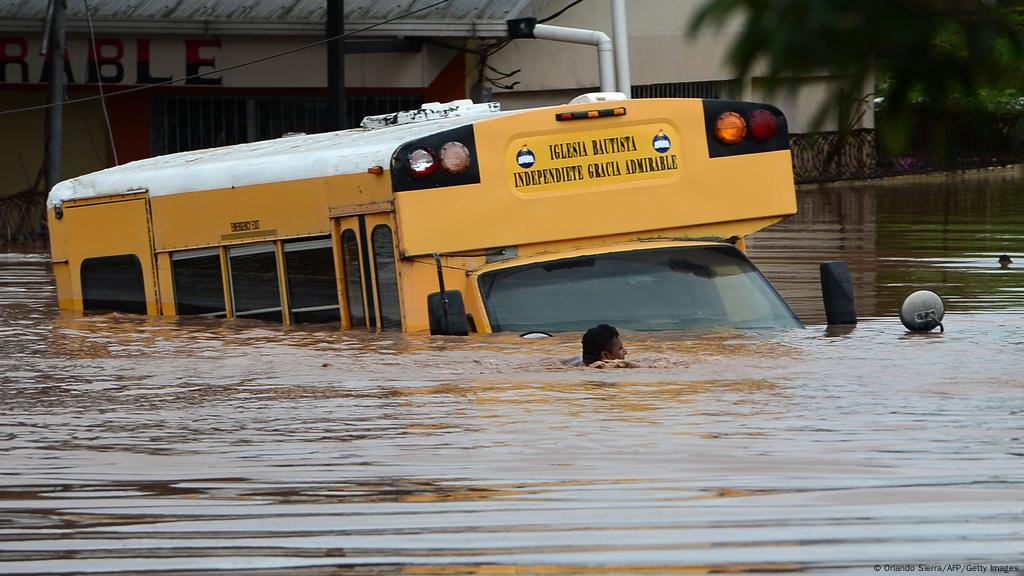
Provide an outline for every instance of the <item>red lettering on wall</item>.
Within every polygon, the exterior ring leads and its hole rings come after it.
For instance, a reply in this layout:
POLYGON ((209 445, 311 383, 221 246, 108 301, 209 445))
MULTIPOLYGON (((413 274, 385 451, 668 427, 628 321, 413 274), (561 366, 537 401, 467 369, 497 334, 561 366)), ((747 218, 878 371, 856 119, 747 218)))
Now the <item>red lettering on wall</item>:
POLYGON ((90 50, 88 66, 88 83, 96 83, 100 80, 105 83, 120 83, 124 78, 124 66, 122 62, 124 54, 124 46, 122 41, 118 39, 97 39, 90 50), (112 68, 112 73, 106 73, 112 68), (112 50, 103 50, 107 48, 112 48, 112 50))
POLYGON ((137 60, 136 64, 137 84, 150 84, 166 82, 172 79, 173 75, 161 77, 152 76, 150 66, 150 40, 146 39, 137 39, 136 44, 137 60))
POLYGON ((6 75, 8 65, 13 65, 22 72, 20 82, 28 83, 28 65, 25 59, 28 54, 28 44, 26 38, 22 37, 0 37, 0 83, 4 82, 8 82, 6 75))
POLYGON ((185 41, 186 47, 186 74, 189 78, 186 80, 186 84, 197 85, 221 85, 223 80, 220 76, 214 78, 210 77, 191 77, 202 73, 200 68, 216 68, 215 57, 203 58, 199 51, 204 48, 221 48, 221 41, 218 39, 194 39, 185 41))

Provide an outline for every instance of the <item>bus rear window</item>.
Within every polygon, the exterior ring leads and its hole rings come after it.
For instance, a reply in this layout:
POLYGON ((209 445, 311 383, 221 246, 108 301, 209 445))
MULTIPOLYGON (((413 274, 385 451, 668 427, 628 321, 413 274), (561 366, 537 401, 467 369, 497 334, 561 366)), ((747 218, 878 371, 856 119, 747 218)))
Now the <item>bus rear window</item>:
POLYGON ((799 321, 767 281, 738 250, 730 246, 700 246, 630 251, 587 256, 501 269, 482 274, 479 283, 492 331, 584 330, 601 322, 632 330, 670 330, 721 327, 744 328, 800 327, 799 321))

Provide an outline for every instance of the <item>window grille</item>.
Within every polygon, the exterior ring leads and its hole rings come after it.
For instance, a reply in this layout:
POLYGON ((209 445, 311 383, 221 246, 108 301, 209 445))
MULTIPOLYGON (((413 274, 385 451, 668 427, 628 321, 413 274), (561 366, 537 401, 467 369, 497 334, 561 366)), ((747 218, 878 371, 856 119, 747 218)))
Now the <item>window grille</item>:
POLYGON ((693 98, 734 100, 740 98, 741 90, 741 80, 723 80, 717 81, 683 82, 631 86, 632 98, 693 98))
MULTIPOLYGON (((154 98, 151 125, 151 150, 153 155, 159 155, 278 138, 289 132, 317 133, 327 131, 327 98, 320 96, 244 96, 222 95, 197 96, 162 95, 154 98)), ((346 113, 349 127, 356 127, 365 116, 418 108, 425 101, 421 95, 369 95, 346 97, 346 113)))

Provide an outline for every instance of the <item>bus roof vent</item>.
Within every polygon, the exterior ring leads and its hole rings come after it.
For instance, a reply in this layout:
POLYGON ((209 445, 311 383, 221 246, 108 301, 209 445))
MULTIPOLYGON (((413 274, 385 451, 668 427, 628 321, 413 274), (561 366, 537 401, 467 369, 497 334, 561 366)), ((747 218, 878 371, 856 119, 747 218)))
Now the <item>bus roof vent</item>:
POLYGON ((468 99, 463 99, 445 103, 432 102, 423 104, 419 109, 365 117, 361 123, 362 128, 375 129, 452 117, 478 115, 500 112, 500 102, 474 103, 468 99))
POLYGON ((621 92, 595 92, 583 94, 571 100, 568 104, 580 104, 600 102, 623 100, 627 99, 625 94, 621 92))

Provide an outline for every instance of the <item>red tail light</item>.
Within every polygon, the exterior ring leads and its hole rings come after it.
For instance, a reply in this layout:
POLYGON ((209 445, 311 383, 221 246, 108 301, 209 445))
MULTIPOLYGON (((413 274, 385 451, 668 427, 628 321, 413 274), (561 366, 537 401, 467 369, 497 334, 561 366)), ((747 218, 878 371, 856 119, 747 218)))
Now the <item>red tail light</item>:
POLYGON ((778 130, 777 120, 775 116, 771 111, 764 109, 757 109, 751 113, 748 125, 751 137, 758 141, 767 141, 776 135, 778 130))

